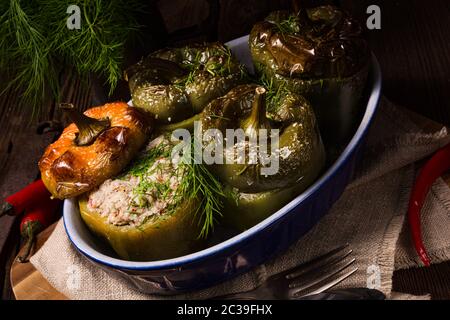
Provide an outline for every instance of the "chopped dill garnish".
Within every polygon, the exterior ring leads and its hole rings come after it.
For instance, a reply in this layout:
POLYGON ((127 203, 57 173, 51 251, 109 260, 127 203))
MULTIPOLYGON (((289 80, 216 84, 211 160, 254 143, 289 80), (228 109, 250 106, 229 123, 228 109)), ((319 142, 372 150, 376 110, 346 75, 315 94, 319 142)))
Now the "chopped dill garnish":
MULTIPOLYGON (((151 181, 145 177, 159 170, 163 171, 168 169, 161 166, 152 167, 158 159, 165 158, 171 161, 171 154, 175 143, 169 143, 168 137, 152 148, 146 151, 145 155, 136 160, 129 168, 125 174, 139 177, 140 181, 134 191, 135 205, 142 207, 148 205, 142 198, 147 194, 151 193, 155 199, 167 200, 168 204, 164 212, 164 216, 170 215, 176 212, 183 201, 195 201, 199 203, 194 215, 201 227, 199 238, 206 238, 213 229, 218 217, 222 215, 221 211, 223 207, 223 199, 227 194, 222 185, 209 171, 205 165, 192 163, 194 149, 191 141, 191 154, 178 163, 178 166, 169 172, 168 178, 163 181, 151 181), (173 176, 181 177, 178 186, 173 190, 170 185, 170 181, 173 176)), ((144 219, 143 224, 150 220, 144 219)))
POLYGON ((196 75, 203 70, 213 77, 219 76, 221 77, 225 77, 238 72, 241 80, 246 76, 246 72, 244 66, 243 66, 233 59, 232 54, 229 48, 224 49, 213 49, 213 52, 206 60, 199 50, 193 58, 182 62, 182 66, 188 71, 188 74, 173 84, 180 88, 182 88, 194 82, 196 75))
POLYGON ((145 173, 146 173, 148 169, 155 160, 160 157, 170 157, 170 151, 171 149, 167 143, 161 143, 150 149, 142 156, 137 159, 131 164, 125 174, 136 176, 140 176, 145 173))
POLYGON ((229 121, 231 121, 231 119, 230 118, 215 114, 210 114, 209 117, 214 118, 221 119, 229 121))
POLYGON ((276 112, 277 109, 281 104, 286 95, 289 91, 286 86, 285 82, 280 83, 279 85, 275 85, 272 78, 268 79, 264 74, 260 79, 260 84, 266 88, 266 98, 267 110, 270 112, 276 112))
POLYGON ((292 14, 287 17, 287 18, 276 23, 275 24, 280 33, 285 34, 292 34, 300 32, 299 21, 298 15, 292 14))

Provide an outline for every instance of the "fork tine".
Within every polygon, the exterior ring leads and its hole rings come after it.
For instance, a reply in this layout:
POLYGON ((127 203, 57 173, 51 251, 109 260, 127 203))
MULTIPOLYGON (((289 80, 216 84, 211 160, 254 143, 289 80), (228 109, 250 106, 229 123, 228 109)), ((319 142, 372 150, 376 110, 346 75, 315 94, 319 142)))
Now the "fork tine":
POLYGON ((332 281, 326 284, 325 284, 317 289, 304 295, 300 295, 298 291, 294 296, 296 298, 300 297, 304 297, 321 293, 335 286, 341 282, 349 277, 359 269, 356 267, 339 277, 332 281))
MULTIPOLYGON (((355 262, 356 261, 355 257, 338 268, 328 271, 323 274, 318 276, 319 277, 310 276, 309 279, 305 279, 304 281, 299 281, 297 280, 289 284, 289 289, 297 289, 292 293, 295 294, 304 291, 313 287, 317 285, 326 280, 327 280, 336 275, 347 268, 355 262)), ((320 269, 319 272, 321 271, 320 269)))
POLYGON ((350 249, 341 254, 338 251, 339 255, 331 255, 324 259, 322 259, 315 264, 310 266, 305 267, 300 270, 298 270, 287 275, 286 274, 286 279, 293 279, 297 278, 301 275, 305 274, 310 273, 314 270, 315 271, 334 265, 343 260, 350 255, 353 251, 354 250, 350 249))
POLYGON ((311 269, 315 266, 322 261, 326 260, 333 256, 337 254, 349 246, 349 244, 347 243, 328 252, 320 256, 299 265, 297 265, 289 269, 279 273, 273 276, 280 277, 285 277, 289 279, 289 275, 294 274, 303 270, 307 270, 311 269))

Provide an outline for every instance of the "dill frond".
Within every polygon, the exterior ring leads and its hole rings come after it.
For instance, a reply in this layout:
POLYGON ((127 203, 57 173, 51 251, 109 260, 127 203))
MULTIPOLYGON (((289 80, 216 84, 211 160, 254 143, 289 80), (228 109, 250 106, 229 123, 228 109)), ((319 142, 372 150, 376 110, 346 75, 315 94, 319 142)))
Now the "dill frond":
POLYGON ((111 0, 107 1, 97 0, 37 0, 33 1, 17 0, 1 1, 0 10, 0 67, 10 81, 0 85, 0 93, 3 94, 12 89, 21 97, 20 105, 28 105, 32 107, 31 118, 40 114, 43 99, 49 94, 58 100, 60 94, 59 81, 59 72, 64 68, 73 68, 77 71, 81 78, 86 79, 90 73, 95 73, 105 78, 111 94, 122 76, 122 65, 124 58, 124 45, 140 27, 135 20, 135 14, 143 11, 144 7, 139 0, 111 0), (68 16, 67 9, 69 5, 78 5, 81 10, 81 29, 69 30, 66 24, 68 16))
MULTIPOLYGON (((170 175, 177 175, 182 177, 179 185, 173 192, 170 188, 169 182, 170 178, 165 181, 148 181, 145 176, 152 173, 149 170, 157 159, 162 158, 170 158, 171 152, 174 145, 170 144, 164 139, 157 145, 149 150, 141 157, 133 162, 126 171, 126 175, 140 176, 140 182, 134 192, 135 198, 139 199, 139 197, 148 192, 152 192, 157 198, 165 200, 170 200, 171 203, 166 210, 165 215, 171 215, 178 209, 181 203, 187 200, 199 202, 199 205, 194 213, 194 217, 200 225, 200 229, 199 238, 206 238, 212 231, 218 218, 222 216, 223 200, 227 193, 221 183, 209 170, 204 164, 196 164, 189 161, 184 161, 180 162, 177 169, 172 171, 170 175)), ((191 153, 195 151, 191 144, 191 153)), ((193 154, 187 159, 193 159, 193 154)))

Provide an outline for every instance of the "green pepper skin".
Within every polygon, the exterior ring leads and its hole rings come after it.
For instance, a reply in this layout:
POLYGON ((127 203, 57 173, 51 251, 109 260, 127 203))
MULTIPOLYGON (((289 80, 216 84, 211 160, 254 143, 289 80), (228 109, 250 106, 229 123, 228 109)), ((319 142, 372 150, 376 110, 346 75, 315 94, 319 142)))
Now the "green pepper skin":
POLYGON ((206 104, 218 97, 223 95, 236 85, 244 81, 245 70, 232 55, 226 47, 218 43, 213 43, 202 45, 193 45, 180 48, 169 48, 157 51, 130 68, 125 72, 128 80, 134 106, 143 110, 152 116, 161 124, 167 125, 182 121, 202 111, 206 104))
MULTIPOLYGON (((279 144, 278 149, 286 152, 283 156, 279 155, 279 171, 275 174, 266 176, 261 174, 261 166, 257 164, 248 164, 247 158, 245 164, 227 163, 212 166, 213 171, 222 181, 236 188, 241 192, 254 193, 297 185, 298 190, 304 190, 319 174, 325 164, 325 152, 312 108, 304 98, 296 94, 286 92, 277 104, 269 107, 273 110, 266 111, 264 107, 260 111, 257 128, 261 128, 261 123, 266 129, 275 128, 279 129, 279 144)), ((256 96, 255 91, 260 87, 256 85, 242 85, 233 89, 226 95, 210 103, 201 114, 202 131, 217 127, 226 138, 226 129, 248 128, 249 120, 255 117, 255 102, 256 96)), ((224 150, 233 150, 228 147, 224 150)), ((264 98, 261 103, 266 103, 264 98)))
POLYGON ((91 231, 96 235, 108 243, 122 259, 134 261, 149 261, 173 258, 194 252, 201 246, 201 240, 197 238, 200 230, 198 225, 192 217, 199 203, 194 201, 186 201, 172 215, 159 217, 157 221, 149 221, 139 228, 128 226, 118 226, 108 223, 106 217, 102 217, 99 213, 90 210, 87 206, 87 197, 82 195, 79 199, 79 206, 81 217, 91 231))
POLYGON ((268 16, 265 21, 256 24, 250 34, 250 49, 257 73, 273 80, 275 87, 283 86, 293 91, 303 95, 311 101, 318 119, 323 138, 329 143, 346 141, 352 134, 356 124, 360 110, 359 102, 364 88, 368 73, 370 52, 366 41, 362 38, 362 28, 348 14, 333 6, 324 6, 315 8, 301 10, 296 16, 283 11, 275 12, 268 16))
MULTIPOLYGON (((222 220, 224 224, 238 231, 243 231, 249 229, 274 213, 285 205, 297 195, 301 193, 303 190, 302 186, 296 186, 283 189, 278 189, 256 193, 246 193, 240 192, 233 196, 228 196, 224 202, 224 211, 222 220)), ((227 195, 234 194, 231 192, 227 192, 227 195)))

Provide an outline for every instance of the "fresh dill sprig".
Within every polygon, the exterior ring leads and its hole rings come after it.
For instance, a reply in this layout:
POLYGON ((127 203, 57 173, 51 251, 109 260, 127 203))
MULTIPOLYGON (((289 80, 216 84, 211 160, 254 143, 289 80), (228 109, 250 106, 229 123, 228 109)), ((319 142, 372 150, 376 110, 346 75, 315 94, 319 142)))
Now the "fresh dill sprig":
POLYGON ((281 82, 276 86, 272 77, 269 78, 264 75, 259 79, 260 84, 266 88, 266 98, 267 110, 270 112, 275 112, 277 108, 282 102, 287 93, 289 92, 286 86, 285 82, 281 82))
MULTIPOLYGON (((140 181, 137 187, 134 191, 135 198, 139 200, 143 195, 149 192, 153 193, 156 198, 161 199, 168 200, 169 204, 166 209, 165 215, 173 214, 179 207, 182 202, 187 201, 191 201, 199 203, 194 215, 201 227, 200 229, 199 238, 206 238, 213 229, 218 217, 222 215, 221 211, 223 207, 223 199, 227 194, 222 185, 209 171, 207 167, 203 164, 192 163, 194 149, 191 141, 191 154, 183 159, 187 161, 180 161, 177 168, 169 173, 168 178, 164 181, 149 181, 145 176, 153 173, 150 169, 157 159, 164 158, 171 160, 170 158, 172 151, 174 145, 169 143, 166 136, 160 143, 146 151, 145 155, 138 159, 125 171, 127 175, 131 175, 140 177, 140 181), (170 187, 170 178, 175 175, 182 177, 178 186, 174 191, 170 187)), ((157 167, 152 170, 160 169, 157 167)))
POLYGON ((296 14, 292 14, 287 17, 287 18, 277 22, 275 24, 276 27, 281 34, 292 34, 300 32, 299 19, 297 15, 296 14))
POLYGON ((96 73, 105 78, 112 92, 122 75, 122 63, 124 59, 124 45, 135 33, 140 28, 135 18, 136 13, 144 11, 143 1, 135 0, 126 1, 122 0, 36 0, 32 1, 18 0, 6 0, 0 6, 0 32, 2 36, 0 40, 0 67, 10 81, 4 81, 0 86, 0 93, 4 94, 11 90, 17 91, 21 98, 20 105, 29 105, 34 109, 31 115, 38 116, 45 97, 59 98, 59 71, 65 68, 74 68, 82 79, 87 79, 91 73, 96 73), (77 5, 81 11, 81 29, 68 30, 67 20, 70 16, 67 12, 69 5, 77 5))
POLYGON ((199 50, 192 59, 187 60, 182 63, 182 66, 189 71, 186 76, 174 83, 174 85, 180 88, 183 88, 188 85, 194 83, 197 72, 206 71, 210 76, 215 77, 217 76, 224 77, 228 76, 233 73, 239 73, 240 80, 245 78, 246 74, 245 67, 234 60, 230 48, 225 48, 223 49, 212 49, 215 50, 206 60, 199 50))
MULTIPOLYGON (((45 97, 46 89, 57 91, 57 76, 52 64, 50 54, 50 50, 46 42, 45 29, 41 24, 38 18, 39 16, 33 13, 33 6, 28 6, 22 9, 22 2, 18 0, 10 0, 8 5, 4 4, 0 13, 0 32, 2 35, 0 42, 0 67, 10 81, 5 81, 0 89, 1 96, 8 91, 22 88, 22 97, 36 106, 45 97)), ((40 108, 33 108, 33 115, 40 112, 40 108)))
POLYGON ((223 199, 226 195, 223 186, 204 164, 186 163, 184 165, 186 174, 179 187, 180 193, 178 194, 185 196, 190 199, 200 199, 200 204, 196 210, 195 215, 201 225, 201 230, 198 238, 206 238, 213 229, 218 217, 222 217, 223 199))

